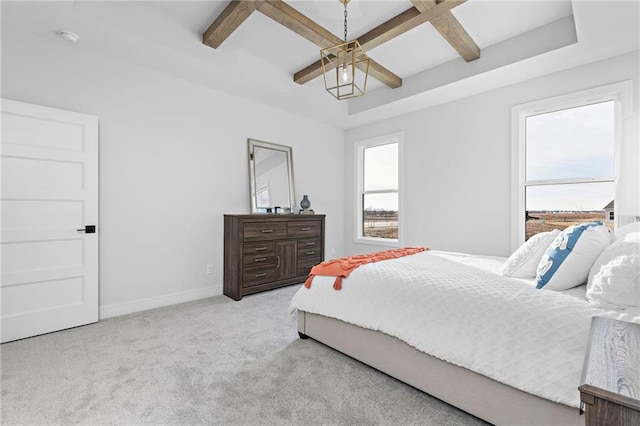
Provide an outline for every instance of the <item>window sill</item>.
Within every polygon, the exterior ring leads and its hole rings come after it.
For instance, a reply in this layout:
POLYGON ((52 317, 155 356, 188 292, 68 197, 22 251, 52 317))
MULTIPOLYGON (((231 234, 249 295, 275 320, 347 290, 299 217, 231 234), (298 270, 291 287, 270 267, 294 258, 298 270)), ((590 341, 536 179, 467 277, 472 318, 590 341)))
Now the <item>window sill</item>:
POLYGON ((354 239, 354 243, 358 244, 371 245, 385 246, 390 247, 401 247, 402 245, 399 240, 391 239, 373 238, 363 237, 359 237, 354 239))

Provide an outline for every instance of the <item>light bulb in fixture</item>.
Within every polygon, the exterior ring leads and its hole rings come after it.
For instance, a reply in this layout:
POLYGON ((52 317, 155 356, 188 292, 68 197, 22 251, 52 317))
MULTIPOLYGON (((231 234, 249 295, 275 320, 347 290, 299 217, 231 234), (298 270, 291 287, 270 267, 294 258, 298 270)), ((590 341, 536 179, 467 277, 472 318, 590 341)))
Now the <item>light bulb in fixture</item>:
POLYGON ((342 79, 345 83, 349 81, 349 71, 347 66, 345 65, 342 70, 342 79))
POLYGON ((79 39, 79 37, 75 34, 71 32, 67 31, 59 31, 58 34, 63 40, 70 44, 76 44, 79 39))

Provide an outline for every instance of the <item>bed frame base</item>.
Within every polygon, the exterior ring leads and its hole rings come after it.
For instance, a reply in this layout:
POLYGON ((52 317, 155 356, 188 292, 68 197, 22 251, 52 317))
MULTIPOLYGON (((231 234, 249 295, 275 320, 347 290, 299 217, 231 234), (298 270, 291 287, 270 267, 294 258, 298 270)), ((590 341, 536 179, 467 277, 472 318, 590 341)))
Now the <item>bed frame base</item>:
POLYGON ((475 416, 496 425, 584 425, 584 418, 580 416, 578 408, 568 407, 519 390, 466 369, 446 362, 419 351, 398 339, 377 331, 369 330, 334 319, 315 314, 298 311, 298 330, 301 338, 312 338, 416 388, 475 416))

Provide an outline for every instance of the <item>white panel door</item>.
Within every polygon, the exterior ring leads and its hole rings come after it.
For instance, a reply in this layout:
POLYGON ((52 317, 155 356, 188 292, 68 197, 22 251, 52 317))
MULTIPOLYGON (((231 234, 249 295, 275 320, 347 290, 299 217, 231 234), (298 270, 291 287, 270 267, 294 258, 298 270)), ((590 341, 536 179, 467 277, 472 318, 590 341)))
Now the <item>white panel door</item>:
POLYGON ((1 103, 1 170, 2 176, 1 241, 2 279, 0 285, 0 341, 5 342, 95 322, 99 320, 98 233, 87 233, 86 225, 98 225, 98 117, 3 99, 1 103))

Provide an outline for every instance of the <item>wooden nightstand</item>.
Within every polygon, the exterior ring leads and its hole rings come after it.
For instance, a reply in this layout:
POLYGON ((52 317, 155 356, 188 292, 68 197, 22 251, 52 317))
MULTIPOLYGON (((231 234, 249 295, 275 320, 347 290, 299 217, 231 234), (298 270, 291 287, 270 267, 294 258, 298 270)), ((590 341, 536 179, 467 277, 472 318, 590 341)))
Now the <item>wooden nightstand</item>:
POLYGON ((612 426, 617 425, 640 425, 640 324, 626 322, 600 317, 593 317, 591 327, 591 335, 583 368, 581 384, 579 389, 585 413, 585 422, 587 426, 598 425, 612 426))

